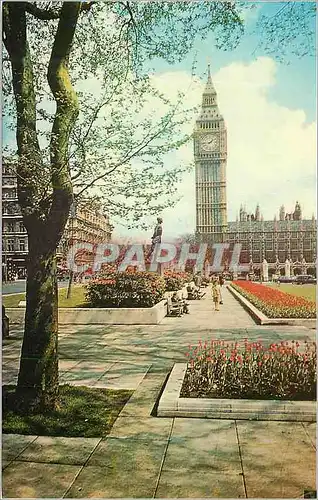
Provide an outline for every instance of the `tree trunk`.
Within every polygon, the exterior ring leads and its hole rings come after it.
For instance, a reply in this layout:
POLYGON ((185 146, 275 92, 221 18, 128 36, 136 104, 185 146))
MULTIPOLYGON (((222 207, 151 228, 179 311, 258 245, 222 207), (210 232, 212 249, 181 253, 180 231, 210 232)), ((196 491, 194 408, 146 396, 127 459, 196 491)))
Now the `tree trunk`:
POLYGON ((41 249, 39 239, 34 243, 30 237, 29 242, 30 250, 29 254, 26 296, 27 298, 24 335, 21 356, 17 390, 17 399, 24 411, 35 411, 52 410, 56 408, 58 401, 58 354, 57 350, 58 336, 58 310, 56 264, 55 249, 41 249))
POLYGON ((4 41, 11 61, 13 90, 15 96, 17 116, 17 129, 16 133, 19 159, 17 168, 18 186, 18 198, 29 240, 29 251, 25 327, 17 389, 17 400, 24 411, 43 411, 55 409, 58 401, 58 356, 57 351, 58 329, 58 306, 55 252, 64 230, 73 198, 73 192, 70 174, 69 155, 70 136, 79 112, 78 100, 69 75, 69 59, 78 20, 82 7, 82 2, 63 2, 59 14, 53 14, 59 21, 55 36, 47 74, 48 82, 56 103, 56 111, 51 133, 50 150, 51 175, 43 180, 43 157, 38 138, 36 116, 36 103, 32 60, 27 39, 27 21, 26 10, 36 17, 40 15, 51 16, 50 12, 39 9, 24 2, 5 2, 3 11, 4 21, 4 41))

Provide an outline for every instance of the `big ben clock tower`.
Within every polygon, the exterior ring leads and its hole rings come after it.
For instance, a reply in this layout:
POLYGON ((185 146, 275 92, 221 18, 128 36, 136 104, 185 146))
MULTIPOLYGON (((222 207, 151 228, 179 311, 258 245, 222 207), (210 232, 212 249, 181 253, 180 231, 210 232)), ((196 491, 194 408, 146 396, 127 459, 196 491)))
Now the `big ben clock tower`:
POLYGON ((226 190, 227 133, 224 120, 218 109, 217 96, 212 80, 209 65, 208 70, 208 80, 202 98, 202 104, 201 113, 196 122, 194 133, 194 152, 196 179, 196 233, 202 241, 209 243, 217 243, 226 241, 227 221, 226 190))

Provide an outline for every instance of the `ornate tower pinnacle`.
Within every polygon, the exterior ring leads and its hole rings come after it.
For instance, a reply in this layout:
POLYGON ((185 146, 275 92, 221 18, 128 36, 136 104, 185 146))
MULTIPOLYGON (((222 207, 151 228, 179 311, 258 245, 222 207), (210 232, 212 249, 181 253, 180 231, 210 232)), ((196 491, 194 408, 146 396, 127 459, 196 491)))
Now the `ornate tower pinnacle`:
POLYGON ((298 201, 296 201, 295 210, 293 214, 293 219, 296 220, 301 220, 302 218, 302 213, 300 205, 298 201))
POLYGON ((260 208, 259 204, 257 204, 255 214, 255 220, 258 221, 260 220, 260 208))

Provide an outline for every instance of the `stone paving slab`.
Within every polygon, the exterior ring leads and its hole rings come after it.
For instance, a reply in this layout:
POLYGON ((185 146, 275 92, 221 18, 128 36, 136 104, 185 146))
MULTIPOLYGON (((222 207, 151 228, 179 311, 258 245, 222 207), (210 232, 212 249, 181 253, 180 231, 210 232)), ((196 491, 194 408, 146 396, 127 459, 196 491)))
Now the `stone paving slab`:
POLYGON ((289 499, 294 498, 304 498, 304 492, 306 489, 311 490, 316 490, 315 481, 309 480, 309 481, 303 476, 301 470, 292 476, 287 473, 284 474, 282 470, 277 471, 275 468, 271 467, 264 471, 260 472, 257 468, 245 470, 245 480, 246 484, 247 498, 271 498, 280 499, 285 498, 289 499))
POLYGON ((112 389, 130 389, 135 390, 139 385, 150 367, 150 365, 139 365, 124 363, 115 363, 103 376, 99 378, 97 384, 95 384, 95 387, 104 387, 112 389))
POLYGON ((129 470, 133 471, 142 470, 151 470, 156 471, 158 475, 167 445, 168 440, 150 440, 134 438, 128 438, 124 439, 118 438, 108 437, 99 444, 89 460, 87 466, 92 466, 109 467, 118 470, 129 470))
POLYGON ((316 456, 310 440, 306 434, 302 425, 297 423, 277 422, 247 422, 237 421, 238 434, 248 497, 282 498, 293 498, 303 494, 304 489, 315 489, 316 456))
POLYGON ((242 476, 240 475, 221 474, 207 470, 200 472, 196 470, 183 470, 179 471, 163 471, 160 477, 159 484, 156 493, 155 498, 245 498, 244 486, 242 476))
POLYGON ((9 434, 2 434, 2 460, 12 460, 17 458, 24 449, 38 437, 36 436, 29 435, 9 434))
POLYGON ((73 385, 87 385, 91 386, 100 379, 105 372, 114 364, 110 362, 106 363, 91 363, 87 361, 83 361, 71 369, 60 374, 60 383, 69 383, 73 385))
POLYGON ((302 424, 306 433, 310 440, 314 449, 316 450, 317 444, 317 438, 316 427, 315 423, 303 422, 302 424))
POLYGON ((9 464, 3 472, 2 481, 2 493, 4 498, 62 498, 79 472, 82 467, 71 465, 49 464, 26 462, 20 462, 16 461, 9 464))
POLYGON ((138 417, 120 416, 116 421, 111 430, 109 437, 115 437, 124 439, 127 438, 132 438, 140 440, 144 439, 145 441, 158 440, 168 440, 169 436, 170 436, 173 419, 165 418, 167 419, 160 419, 156 417, 138 417))
POLYGON ((308 443, 308 438, 301 423, 297 422, 259 421, 253 421, 249 422, 245 421, 237 421, 237 429, 240 443, 243 444, 251 442, 257 442, 263 445, 270 444, 273 440, 277 440, 282 444, 286 444, 286 445, 296 438, 300 440, 303 440, 308 443))
POLYGON ((156 487, 158 475, 158 471, 150 470, 144 470, 138 469, 133 472, 130 470, 125 470, 91 466, 87 466, 81 472, 65 496, 65 498, 152 498, 156 487))
POLYGON ((13 460, 1 460, 2 470, 4 470, 12 461, 13 460))
POLYGON ((84 465, 102 438, 75 438, 39 436, 36 440, 31 443, 27 447, 19 456, 19 461, 37 462, 44 463, 52 463, 70 465, 84 465))
POLYGON ((188 419, 179 418, 175 419, 165 461, 163 465, 163 470, 175 470, 180 471, 184 469, 190 470, 205 471, 235 474, 242 473, 239 450, 236 433, 235 422, 231 421, 217 420, 212 422, 208 420, 196 419, 188 419))

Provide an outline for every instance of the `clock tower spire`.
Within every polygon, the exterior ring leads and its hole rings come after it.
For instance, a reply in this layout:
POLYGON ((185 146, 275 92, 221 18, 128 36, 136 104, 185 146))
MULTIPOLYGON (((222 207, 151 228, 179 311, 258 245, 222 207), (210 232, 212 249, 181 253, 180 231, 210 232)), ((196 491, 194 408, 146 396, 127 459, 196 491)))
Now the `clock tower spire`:
POLYGON ((202 241, 213 243, 218 242, 226 241, 227 219, 226 194, 226 171, 227 149, 227 136, 226 129, 223 117, 220 113, 217 101, 217 94, 212 79, 210 69, 210 65, 208 65, 208 77, 202 97, 202 103, 200 115, 196 121, 194 132, 194 153, 196 177, 196 232, 200 237, 202 241))

